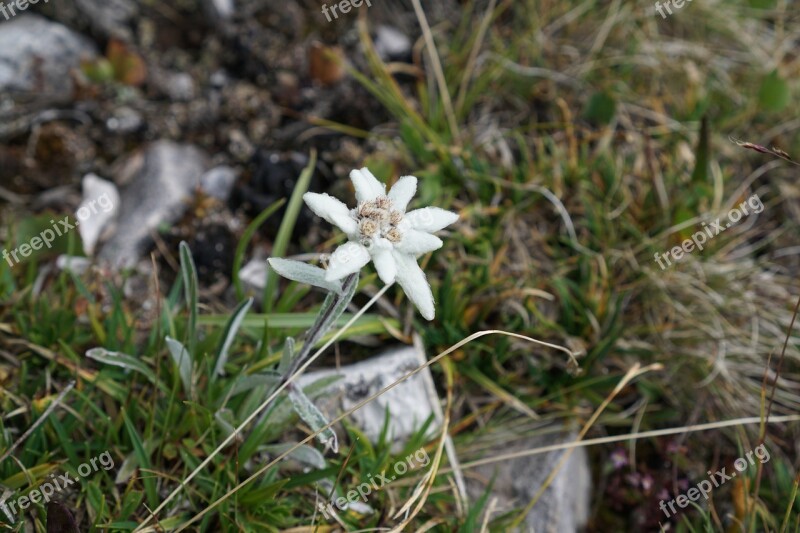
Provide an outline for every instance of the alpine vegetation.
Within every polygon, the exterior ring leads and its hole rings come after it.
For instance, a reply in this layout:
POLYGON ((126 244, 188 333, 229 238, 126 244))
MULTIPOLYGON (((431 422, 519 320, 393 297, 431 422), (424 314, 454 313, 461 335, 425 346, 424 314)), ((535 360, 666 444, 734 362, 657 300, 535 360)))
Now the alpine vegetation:
POLYGON ((341 316, 355 295, 361 268, 372 259, 382 281, 388 286, 397 281, 425 319, 433 320, 435 313, 433 296, 425 275, 416 261, 417 257, 441 247, 443 241, 431 234, 458 220, 457 214, 435 207, 422 208, 407 213, 406 209, 417 189, 417 177, 402 176, 387 194, 385 185, 378 181, 367 168, 351 171, 350 177, 353 183, 358 206, 350 210, 344 203, 327 194, 307 193, 303 196, 305 202, 315 213, 344 231, 349 240, 334 252, 326 269, 298 261, 276 258, 268 259, 271 268, 285 278, 324 289, 329 292, 312 326, 306 332, 300 353, 295 354, 293 338, 286 339, 282 360, 278 369, 281 384, 286 386, 295 411, 315 431, 320 431, 318 438, 325 446, 338 451, 337 437, 324 417, 316 407, 292 381, 319 353, 312 355, 312 349, 341 316))

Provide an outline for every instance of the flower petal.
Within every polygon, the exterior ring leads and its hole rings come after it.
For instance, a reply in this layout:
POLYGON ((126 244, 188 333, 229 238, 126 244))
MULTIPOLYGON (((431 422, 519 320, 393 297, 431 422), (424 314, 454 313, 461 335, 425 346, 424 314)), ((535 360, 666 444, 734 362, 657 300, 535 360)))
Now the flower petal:
POLYGON ((366 247, 358 243, 352 242, 348 242, 338 247, 331 256, 325 277, 326 281, 332 281, 340 279, 348 275, 359 271, 362 267, 368 263, 370 259, 370 255, 366 247))
POLYGON ((350 215, 350 211, 344 203, 337 199, 327 194, 323 194, 308 192, 303 195, 304 201, 313 212, 330 223, 338 227, 349 236, 357 233, 357 223, 350 215))
POLYGON ((356 197, 358 202, 372 201, 378 197, 386 194, 385 189, 385 185, 378 181, 376 177, 365 167, 360 170, 354 170, 349 174, 355 189, 356 197))
POLYGON ((392 254, 393 246, 387 239, 378 238, 370 251, 374 265, 382 282, 387 285, 394 282, 397 274, 397 264, 392 254))
POLYGON ((417 209, 405 214, 405 219, 409 221, 411 227, 418 230, 432 233, 440 230, 452 224, 458 220, 459 216, 458 214, 436 207, 425 207, 427 208, 417 209))
POLYGON ((443 244, 442 240, 431 234, 413 229, 409 229, 404 233, 401 241, 395 245, 395 249, 400 252, 414 256, 416 256, 439 249, 443 244))
POLYGON ((413 256, 401 253, 396 250, 392 253, 397 264, 397 280, 407 296, 419 310, 422 316, 429 321, 434 319, 435 313, 434 300, 430 286, 423 272, 416 262, 413 256))
POLYGON ((417 178, 413 176, 403 176, 393 185, 388 194, 389 199, 392 200, 393 207, 401 212, 405 212, 406 208, 416 192, 417 186, 417 178))

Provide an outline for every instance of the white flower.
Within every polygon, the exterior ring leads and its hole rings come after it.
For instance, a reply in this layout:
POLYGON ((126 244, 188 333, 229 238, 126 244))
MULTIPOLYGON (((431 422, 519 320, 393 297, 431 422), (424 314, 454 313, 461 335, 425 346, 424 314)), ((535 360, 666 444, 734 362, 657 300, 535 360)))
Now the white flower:
POLYGON ((401 177, 387 194, 385 188, 367 168, 351 171, 350 177, 353 183, 358 204, 356 208, 350 209, 342 202, 328 194, 306 193, 303 200, 319 216, 340 228, 350 238, 348 242, 336 249, 331 258, 325 277, 327 281, 334 281, 356 272, 372 260, 381 280, 388 285, 397 280, 408 297, 420 311, 423 317, 431 321, 434 317, 434 301, 428 281, 415 260, 419 256, 442 247, 442 240, 431 234, 455 222, 459 218, 456 213, 433 207, 429 207, 406 212, 406 208, 416 191, 418 178, 411 176, 401 177))

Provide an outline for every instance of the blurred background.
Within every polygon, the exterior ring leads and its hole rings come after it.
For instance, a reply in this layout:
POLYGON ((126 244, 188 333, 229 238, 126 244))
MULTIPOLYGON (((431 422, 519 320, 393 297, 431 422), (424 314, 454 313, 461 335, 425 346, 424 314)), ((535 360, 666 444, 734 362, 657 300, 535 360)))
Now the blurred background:
MULTIPOLYGON (((27 0, 2 0, 0 20, 0 350, 0 487, 4 501, 28 494, 54 472, 70 472, 107 450, 116 466, 62 490, 57 506, 38 501, 16 516, 0 513, 4 531, 133 531, 267 395, 286 337, 303 334, 323 300, 321 294, 268 273, 266 258, 288 256, 318 264, 344 237, 301 204, 304 191, 327 192, 354 206, 349 170, 366 166, 388 184, 409 173, 421 180, 412 208, 433 205, 459 212, 461 220, 441 233, 445 247, 420 259, 437 303, 435 321, 424 321, 398 288, 392 288, 325 355, 318 366, 345 368, 403 344, 429 359, 480 330, 503 330, 566 347, 577 354, 577 363, 556 350, 500 334, 473 339, 430 367, 426 404, 430 428, 416 420, 404 438, 374 437, 359 418, 337 425, 340 453, 325 452, 312 441, 220 503, 221 496, 313 431, 283 401, 257 419, 159 512, 157 531, 353 531, 395 527, 411 531, 799 531, 798 438, 795 417, 800 406, 799 339, 793 328, 798 296, 800 194, 794 157, 800 157, 798 86, 800 27, 796 4, 785 0, 653 2, 534 0, 344 0, 340 2, 253 0, 27 0), (329 520, 316 506, 329 495, 345 492, 423 446, 433 458, 444 440, 449 443, 426 488, 417 470, 329 520), (771 454, 694 504, 668 514, 659 508, 763 443, 771 454), (756 194, 763 206, 664 268, 655 260, 756 194), (214 366, 238 304, 254 297, 218 376, 214 366), (189 345, 194 367, 185 375, 166 337, 189 345), (189 288, 179 243, 186 242, 196 269, 197 287, 189 288), (687 426, 748 418, 756 420, 690 431, 687 426), (609 442, 574 449, 569 442, 597 437, 609 442), (632 438, 626 434, 671 428, 673 434, 632 438)), ((371 266, 365 269, 350 315, 383 287, 371 266)), ((330 395, 320 388, 308 396, 323 403, 330 395)), ((351 383, 344 396, 366 397, 351 383)), ((387 407, 387 422, 405 411, 387 407)))

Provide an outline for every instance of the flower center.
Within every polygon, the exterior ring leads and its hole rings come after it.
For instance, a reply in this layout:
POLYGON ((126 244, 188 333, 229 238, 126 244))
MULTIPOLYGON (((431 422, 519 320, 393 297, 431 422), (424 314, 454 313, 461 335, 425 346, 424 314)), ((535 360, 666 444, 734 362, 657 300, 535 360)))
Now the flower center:
POLYGON ((393 208, 392 200, 385 196, 380 196, 373 200, 366 202, 360 202, 358 206, 352 213, 358 224, 360 242, 365 246, 370 246, 374 237, 383 237, 393 243, 399 243, 402 238, 402 233, 399 228, 404 219, 403 213, 393 208))

